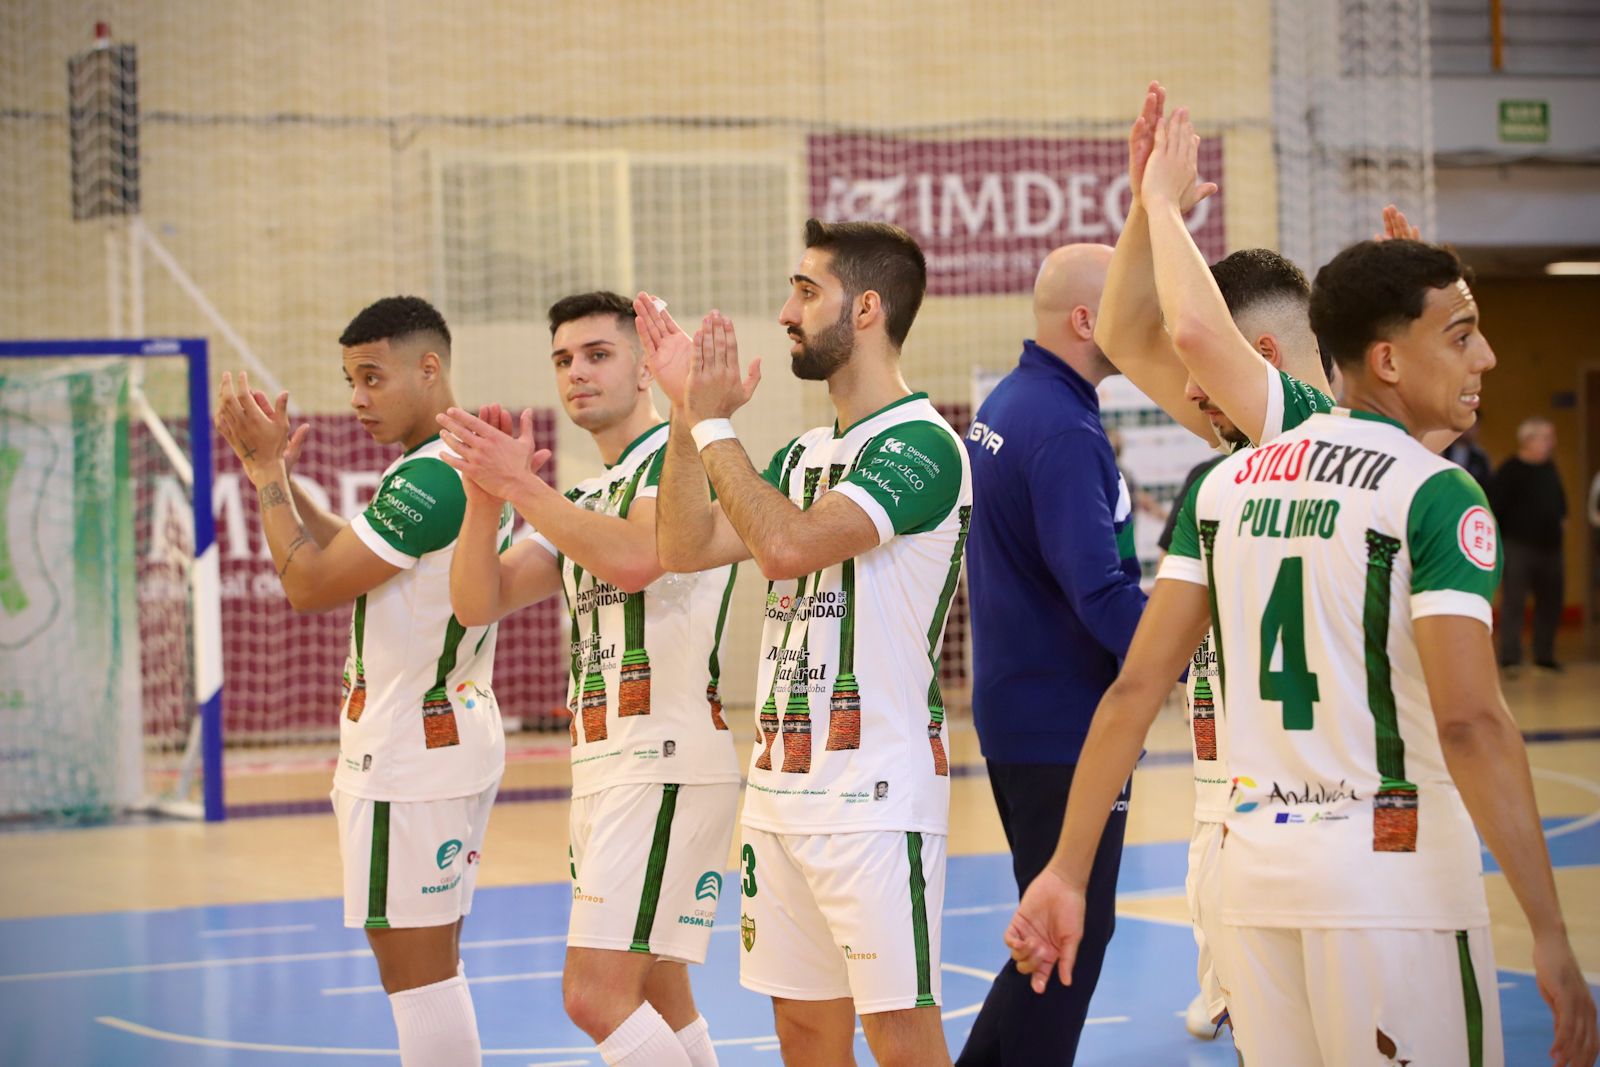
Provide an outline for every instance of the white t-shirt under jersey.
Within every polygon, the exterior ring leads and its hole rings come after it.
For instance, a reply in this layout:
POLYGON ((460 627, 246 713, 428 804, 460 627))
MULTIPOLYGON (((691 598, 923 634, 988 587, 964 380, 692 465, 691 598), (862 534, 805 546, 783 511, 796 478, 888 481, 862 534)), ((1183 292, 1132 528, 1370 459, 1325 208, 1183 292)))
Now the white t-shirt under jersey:
MULTIPOLYGON (((504 732, 492 684, 497 627, 463 627, 453 616, 448 575, 466 504, 460 474, 438 457, 445 447, 437 436, 402 455, 386 470, 371 504, 351 522, 353 531, 372 552, 402 571, 356 600, 340 715, 340 757, 335 775, 335 788, 363 799, 412 802, 474 795, 489 787, 504 767, 504 732)), ((508 507, 503 511, 498 541, 502 550, 509 544, 512 515, 508 507)))
MULTIPOLYGON (((1186 687, 1190 717, 1196 821, 1221 823, 1227 811, 1233 784, 1228 767, 1225 710, 1216 671, 1213 635, 1209 630, 1193 656, 1186 687)), ((1327 394, 1262 360, 1267 406, 1259 442, 1236 446, 1229 454, 1273 441, 1282 433, 1297 427, 1314 414, 1331 411, 1335 403, 1327 394)))
POLYGON ((1228 709, 1228 754, 1236 784, 1225 820, 1228 836, 1223 855, 1223 920, 1253 926, 1463 929, 1487 923, 1478 837, 1444 763, 1415 642, 1413 619, 1427 615, 1465 615, 1487 624, 1500 566, 1495 523, 1480 488, 1465 472, 1430 452, 1390 419, 1342 410, 1314 416, 1272 442, 1225 459, 1198 481, 1184 502, 1160 577, 1209 585, 1217 634, 1218 676, 1228 709))
POLYGON ((883 830, 947 833, 949 782, 937 664, 946 617, 959 575, 973 498, 966 449, 924 394, 917 393, 891 404, 843 431, 820 426, 775 453, 764 477, 804 509, 828 491, 844 493, 873 519, 880 543, 860 555, 798 579, 768 582, 756 697, 758 741, 750 764, 743 820, 750 827, 776 833, 812 834, 883 830))
MULTIPOLYGON (((613 785, 641 783, 707 784, 740 781, 738 759, 722 711, 719 648, 735 571, 728 565, 693 574, 665 574, 638 593, 627 594, 583 569, 537 532, 532 539, 560 562, 570 621, 569 708, 573 709, 571 758, 574 797, 583 797, 613 785)), ((598 513, 626 518, 634 501, 656 497, 669 426, 661 423, 634 440, 604 473, 579 483, 565 494, 579 506, 598 513)))

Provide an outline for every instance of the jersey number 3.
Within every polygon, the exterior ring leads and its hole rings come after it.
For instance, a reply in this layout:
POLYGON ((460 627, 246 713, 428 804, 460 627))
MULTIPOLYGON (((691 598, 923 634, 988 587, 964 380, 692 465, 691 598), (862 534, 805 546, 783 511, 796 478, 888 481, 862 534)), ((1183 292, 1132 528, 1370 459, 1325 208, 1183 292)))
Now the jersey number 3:
POLYGON ((1304 564, 1303 557, 1291 556, 1281 563, 1261 621, 1259 663, 1259 691, 1263 699, 1282 703, 1283 728, 1287 730, 1310 730, 1313 726, 1313 706, 1319 699, 1318 678, 1308 670, 1305 645, 1304 564), (1282 649, 1281 668, 1272 670, 1273 657, 1281 641, 1282 649))

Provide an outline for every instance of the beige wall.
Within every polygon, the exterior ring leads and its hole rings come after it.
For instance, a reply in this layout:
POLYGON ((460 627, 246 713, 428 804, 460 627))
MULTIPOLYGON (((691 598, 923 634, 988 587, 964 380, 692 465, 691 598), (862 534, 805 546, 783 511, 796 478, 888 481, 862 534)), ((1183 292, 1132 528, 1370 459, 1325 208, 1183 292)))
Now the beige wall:
MULTIPOLYGON (((144 221, 270 369, 308 410, 340 410, 344 401, 334 339, 356 309, 395 290, 435 294, 440 283, 433 166, 446 153, 522 153, 593 149, 692 153, 770 152, 802 169, 806 132, 842 126, 932 135, 961 122, 957 136, 1122 136, 1149 78, 1160 77, 1225 144, 1229 247, 1276 243, 1277 213, 1271 133, 1269 2, 1256 0, 1221 5, 1161 0, 1115 17, 1091 0, 895 0, 790 4, 641 0, 437 4, 428 0, 105 0, 9 0, 0 7, 0 311, 0 335, 91 336, 107 332, 106 223, 69 220, 64 59, 87 44, 95 18, 108 17, 117 40, 137 42, 142 75, 144 221)), ((930 299, 907 347, 906 376, 937 399, 965 399, 972 366, 1006 367, 1031 328, 1025 296, 930 299)), ((543 326, 538 321, 459 328, 460 397, 552 404, 543 326)), ((822 393, 783 374, 781 336, 772 320, 785 286, 777 275, 767 305, 735 310, 747 351, 780 354, 742 424, 757 461, 805 426, 832 418, 822 393)), ((143 332, 211 335, 219 369, 239 363, 184 293, 162 272, 147 266, 143 332)), ((557 441, 564 483, 595 468, 592 447, 570 428, 557 441)), ((733 664, 749 663, 757 597, 751 588, 732 622, 733 664)), ((789 225, 796 253, 806 205, 796 196, 789 225)), ((543 286, 543 278, 507 278, 502 284, 543 286)), ((729 694, 747 692, 749 677, 730 681, 729 694)), ((672 279, 650 280, 670 296, 672 279)), ((706 309, 674 308, 691 319, 706 309)))
POLYGON ((1581 605, 1590 579, 1591 539, 1584 514, 1589 485, 1595 473, 1584 461, 1583 369, 1600 369, 1600 342, 1595 342, 1592 326, 1593 309, 1600 304, 1600 279, 1579 277, 1517 280, 1479 280, 1473 287, 1482 311, 1483 329, 1495 351, 1498 366, 1485 378, 1480 440, 1495 467, 1516 453, 1516 426, 1525 418, 1537 415, 1550 419, 1556 428, 1558 445, 1555 462, 1560 471, 1568 505, 1565 544, 1566 604, 1581 605), (1580 401, 1555 406, 1560 395, 1580 401))

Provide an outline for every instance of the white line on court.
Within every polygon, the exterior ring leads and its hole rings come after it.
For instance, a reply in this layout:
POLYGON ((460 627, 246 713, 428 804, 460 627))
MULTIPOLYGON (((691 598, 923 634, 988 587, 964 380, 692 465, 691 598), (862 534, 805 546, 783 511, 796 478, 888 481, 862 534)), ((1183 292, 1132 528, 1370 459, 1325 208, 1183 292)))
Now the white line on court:
MULTIPOLYGON (((1533 767, 1532 774, 1536 777, 1559 782, 1578 788, 1600 798, 1600 784, 1592 780, 1563 772, 1533 767)), ((1600 807, 1589 814, 1546 831, 1544 836, 1549 839, 1580 831, 1600 822, 1600 807)))
MULTIPOLYGON (((345 958, 369 957, 372 949, 365 947, 355 949, 245 957, 230 957, 49 972, 35 972, 0 976, 0 984, 28 981, 213 969, 240 966, 301 962, 345 958)), ((566 934, 521 938, 465 941, 460 944, 461 950, 486 948, 510 947, 566 942, 566 934)))
POLYGON ((217 938, 243 936, 247 936, 259 934, 282 934, 308 932, 316 929, 315 924, 297 924, 293 925, 269 926, 249 928, 234 928, 202 931, 199 935, 203 938, 217 938))
MULTIPOLYGON (((563 971, 548 971, 468 977, 466 982, 470 985, 493 984, 510 982, 561 978, 563 971)), ((337 996, 376 993, 384 992, 382 985, 364 985, 360 986, 323 988, 320 992, 324 996, 337 996)))

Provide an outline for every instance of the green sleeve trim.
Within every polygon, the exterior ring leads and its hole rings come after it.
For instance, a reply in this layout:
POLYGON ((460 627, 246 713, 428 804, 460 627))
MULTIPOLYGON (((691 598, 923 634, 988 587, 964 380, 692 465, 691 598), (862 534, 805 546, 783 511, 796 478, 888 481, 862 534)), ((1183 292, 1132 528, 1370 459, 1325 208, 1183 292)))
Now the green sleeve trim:
POLYGON ((1177 518, 1169 551, 1172 555, 1195 559, 1201 558, 1198 522, 1198 496, 1201 486, 1220 464, 1215 464, 1194 480, 1179 506, 1179 514, 1177 518))
POLYGON ((664 461, 667 449, 663 444, 649 459, 645 461, 646 469, 642 484, 646 487, 659 487, 664 465, 664 461))
POLYGON ((962 484, 961 448, 950 433, 932 422, 918 421, 895 425, 872 438, 842 484, 853 485, 871 496, 884 510, 897 535, 926 532, 935 529, 951 514, 960 496, 962 484))
POLYGON ((1407 520, 1407 541, 1412 563, 1412 593, 1454 589, 1492 600, 1503 566, 1496 523, 1481 487, 1463 469, 1452 467, 1428 478, 1413 495, 1407 520))
POLYGON ((464 488, 457 472, 442 461, 431 456, 406 461, 384 480, 364 513, 373 530, 397 551, 414 558, 447 547, 458 537, 466 503, 464 488))

